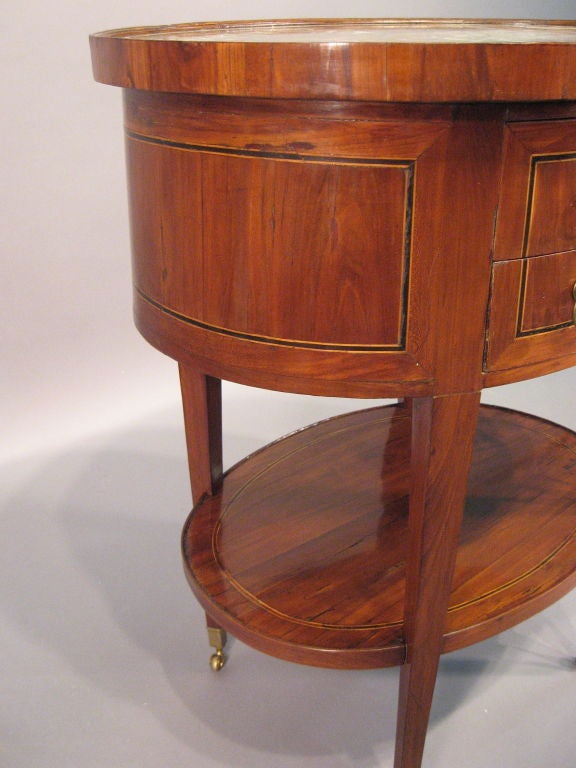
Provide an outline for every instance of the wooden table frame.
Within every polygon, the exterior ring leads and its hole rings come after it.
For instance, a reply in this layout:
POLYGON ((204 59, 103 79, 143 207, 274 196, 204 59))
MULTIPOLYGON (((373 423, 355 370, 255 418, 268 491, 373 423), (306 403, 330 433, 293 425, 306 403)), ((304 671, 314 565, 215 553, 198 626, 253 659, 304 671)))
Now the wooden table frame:
MULTIPOLYGON (((194 510, 183 533, 184 565, 191 587, 207 612, 216 669, 222 667, 224 629, 263 651, 298 662, 343 668, 401 665, 395 768, 420 768, 440 653, 489 637, 542 609, 576 585, 576 435, 532 417, 480 409, 481 389, 567 368, 576 363, 576 25, 571 22, 325 20, 190 25, 100 33, 91 37, 95 79, 124 88, 136 324, 147 341, 179 362, 194 510), (223 475, 221 379, 282 391, 349 397, 400 398, 398 406, 320 424, 268 447, 223 475), (388 597, 386 624, 378 588, 327 602, 329 621, 305 614, 303 584, 312 603, 329 588, 307 564, 320 561, 330 540, 337 554, 350 530, 361 530, 351 542, 361 553, 366 539, 379 558, 393 549, 399 561, 381 576, 382 590, 401 597, 401 617, 393 596, 388 597), (314 445, 322 446, 336 472, 350 459, 347 439, 370 458, 383 450, 390 480, 362 467, 333 494, 328 468, 314 458, 314 445), (383 545, 366 534, 364 517, 343 510, 355 485, 371 489, 365 519, 387 521, 383 545), (477 572, 456 562, 467 540, 472 548, 502 547, 501 575, 489 559, 477 572), (518 524, 511 524, 526 503, 541 526, 542 551, 527 541, 518 555, 518 524), (545 467, 541 502, 508 499, 512 482, 520 498, 538 463, 545 467), (301 517, 331 504, 314 525, 335 514, 334 526, 303 540, 301 517), (493 487, 491 518, 474 498, 475 476, 493 487), (509 455, 518 457, 508 476, 498 474, 509 455), (298 574, 294 583, 283 569, 291 557, 298 574), (267 511, 259 512, 256 491, 266 497, 267 511), (301 489, 300 508, 289 500, 301 489)), ((357 557, 345 575, 352 586, 363 572, 357 557)))

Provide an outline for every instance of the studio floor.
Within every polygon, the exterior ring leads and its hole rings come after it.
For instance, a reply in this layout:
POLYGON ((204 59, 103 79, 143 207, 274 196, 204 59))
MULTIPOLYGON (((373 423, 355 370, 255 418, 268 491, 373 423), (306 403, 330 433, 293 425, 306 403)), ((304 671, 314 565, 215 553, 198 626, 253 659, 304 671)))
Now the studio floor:
MULTIPOLYGON (((392 766, 398 670, 358 672, 331 671, 294 665, 262 655, 238 642, 229 643, 230 659, 222 673, 211 672, 202 612, 189 591, 180 567, 179 534, 190 503, 180 411, 175 407, 128 425, 107 430, 53 452, 39 453, 1 467, 2 513, 0 524, 3 546, 0 596, 1 722, 0 764, 6 768, 334 768, 387 768, 392 766)), ((424 762, 426 768, 573 768, 576 764, 576 665, 576 592, 537 616, 490 640, 442 658, 424 762)), ((255 435, 232 430, 226 437, 229 463, 257 447, 255 435)))

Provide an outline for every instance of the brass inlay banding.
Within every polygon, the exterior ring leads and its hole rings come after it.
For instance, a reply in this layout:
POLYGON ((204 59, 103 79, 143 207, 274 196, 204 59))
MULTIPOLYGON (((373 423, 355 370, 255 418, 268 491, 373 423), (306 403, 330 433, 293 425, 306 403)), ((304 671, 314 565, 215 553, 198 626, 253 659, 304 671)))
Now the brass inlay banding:
MULTIPOLYGON (((334 624, 312 620, 307 620, 289 615, 273 607, 250 592, 233 576, 220 559, 217 542, 224 519, 229 512, 231 505, 254 483, 279 464, 300 452, 334 435, 356 430, 359 426, 353 425, 321 436, 277 459, 259 471, 234 493, 222 511, 219 519, 214 528, 212 538, 212 555, 219 568, 226 576, 231 585, 249 601, 271 614, 295 624, 330 630, 334 629, 349 632, 377 630, 403 626, 403 620, 356 625, 334 624)), ((515 577, 477 596, 449 606, 447 614, 452 614, 503 592, 530 577, 555 559, 559 553, 576 540, 576 528, 541 560, 515 577)), ((549 441, 571 452, 576 453, 570 446, 550 435, 546 435, 549 441)), ((389 418, 381 418, 370 423, 371 426, 409 417, 402 415, 389 418)), ((532 432, 536 431, 527 425, 519 425, 519 428, 532 432)))

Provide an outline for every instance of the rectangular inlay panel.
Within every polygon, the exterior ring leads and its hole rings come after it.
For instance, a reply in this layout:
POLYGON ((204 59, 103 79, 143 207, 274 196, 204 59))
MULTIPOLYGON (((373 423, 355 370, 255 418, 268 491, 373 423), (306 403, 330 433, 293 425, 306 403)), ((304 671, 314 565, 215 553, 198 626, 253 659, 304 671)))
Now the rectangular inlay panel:
POLYGON ((558 254, 506 261, 495 264, 493 268, 492 293, 486 363, 486 370, 500 370, 538 363, 565 355, 573 355, 576 351, 576 327, 573 321, 574 300, 572 296, 573 287, 576 282, 576 251, 558 254))
POLYGON ((535 121, 508 124, 506 131, 504 166, 495 241, 495 260, 506 260, 576 250, 576 120, 552 120, 547 122, 535 121))
POLYGON ((573 290, 576 283, 576 251, 528 259, 524 267, 522 299, 519 312, 518 335, 540 333, 571 325, 573 324, 574 304, 573 290))
POLYGON ((217 330, 254 337, 307 344, 357 346, 400 349, 404 346, 411 235, 413 161, 407 160, 374 160, 359 158, 289 158, 262 153, 206 148, 187 149, 174 143, 128 138, 133 209, 139 210, 133 225, 136 286, 145 296, 170 311, 217 330), (169 224, 162 219, 168 201, 177 214, 169 224), (210 190, 211 206, 203 205, 205 190, 210 190))
POLYGON ((532 256, 571 250, 576 248, 576 153, 572 155, 558 155, 537 157, 533 159, 532 182, 530 192, 530 204, 528 214, 525 255, 532 256))

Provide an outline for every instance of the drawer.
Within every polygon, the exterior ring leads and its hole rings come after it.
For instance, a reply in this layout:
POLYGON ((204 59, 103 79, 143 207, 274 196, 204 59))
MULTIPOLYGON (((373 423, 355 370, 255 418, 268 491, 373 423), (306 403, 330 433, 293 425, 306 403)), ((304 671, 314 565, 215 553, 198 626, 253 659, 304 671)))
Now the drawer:
POLYGON ((500 370, 535 364, 576 353, 575 299, 576 289, 576 250, 562 253, 505 261, 493 265, 492 290, 486 361, 488 370, 500 370))
POLYGON ((518 332, 520 336, 545 333, 573 325, 576 283, 576 251, 527 259, 524 265, 521 283, 522 294, 518 322, 518 332))
POLYGON ((362 105, 327 111, 322 104, 285 104, 209 99, 178 94, 150 94, 129 90, 126 95, 127 159, 130 199, 134 283, 140 299, 191 329, 204 331, 218 337, 302 351, 407 353, 410 291, 414 270, 413 220, 428 217, 429 187, 434 178, 427 168, 429 152, 451 127, 451 111, 440 109, 362 105))
POLYGON ((505 130, 503 175, 494 246, 494 256, 496 260, 518 259, 576 249, 576 119, 520 122, 507 125, 505 130))
POLYGON ((186 321, 216 332, 305 347, 404 349, 406 308, 411 252, 411 212, 413 205, 413 162, 372 159, 368 162, 343 159, 291 158, 239 150, 232 153, 209 147, 176 147, 145 139, 127 138, 128 171, 133 191, 131 202, 135 284, 142 295, 186 321), (169 228, 168 202, 180 215, 169 228))

